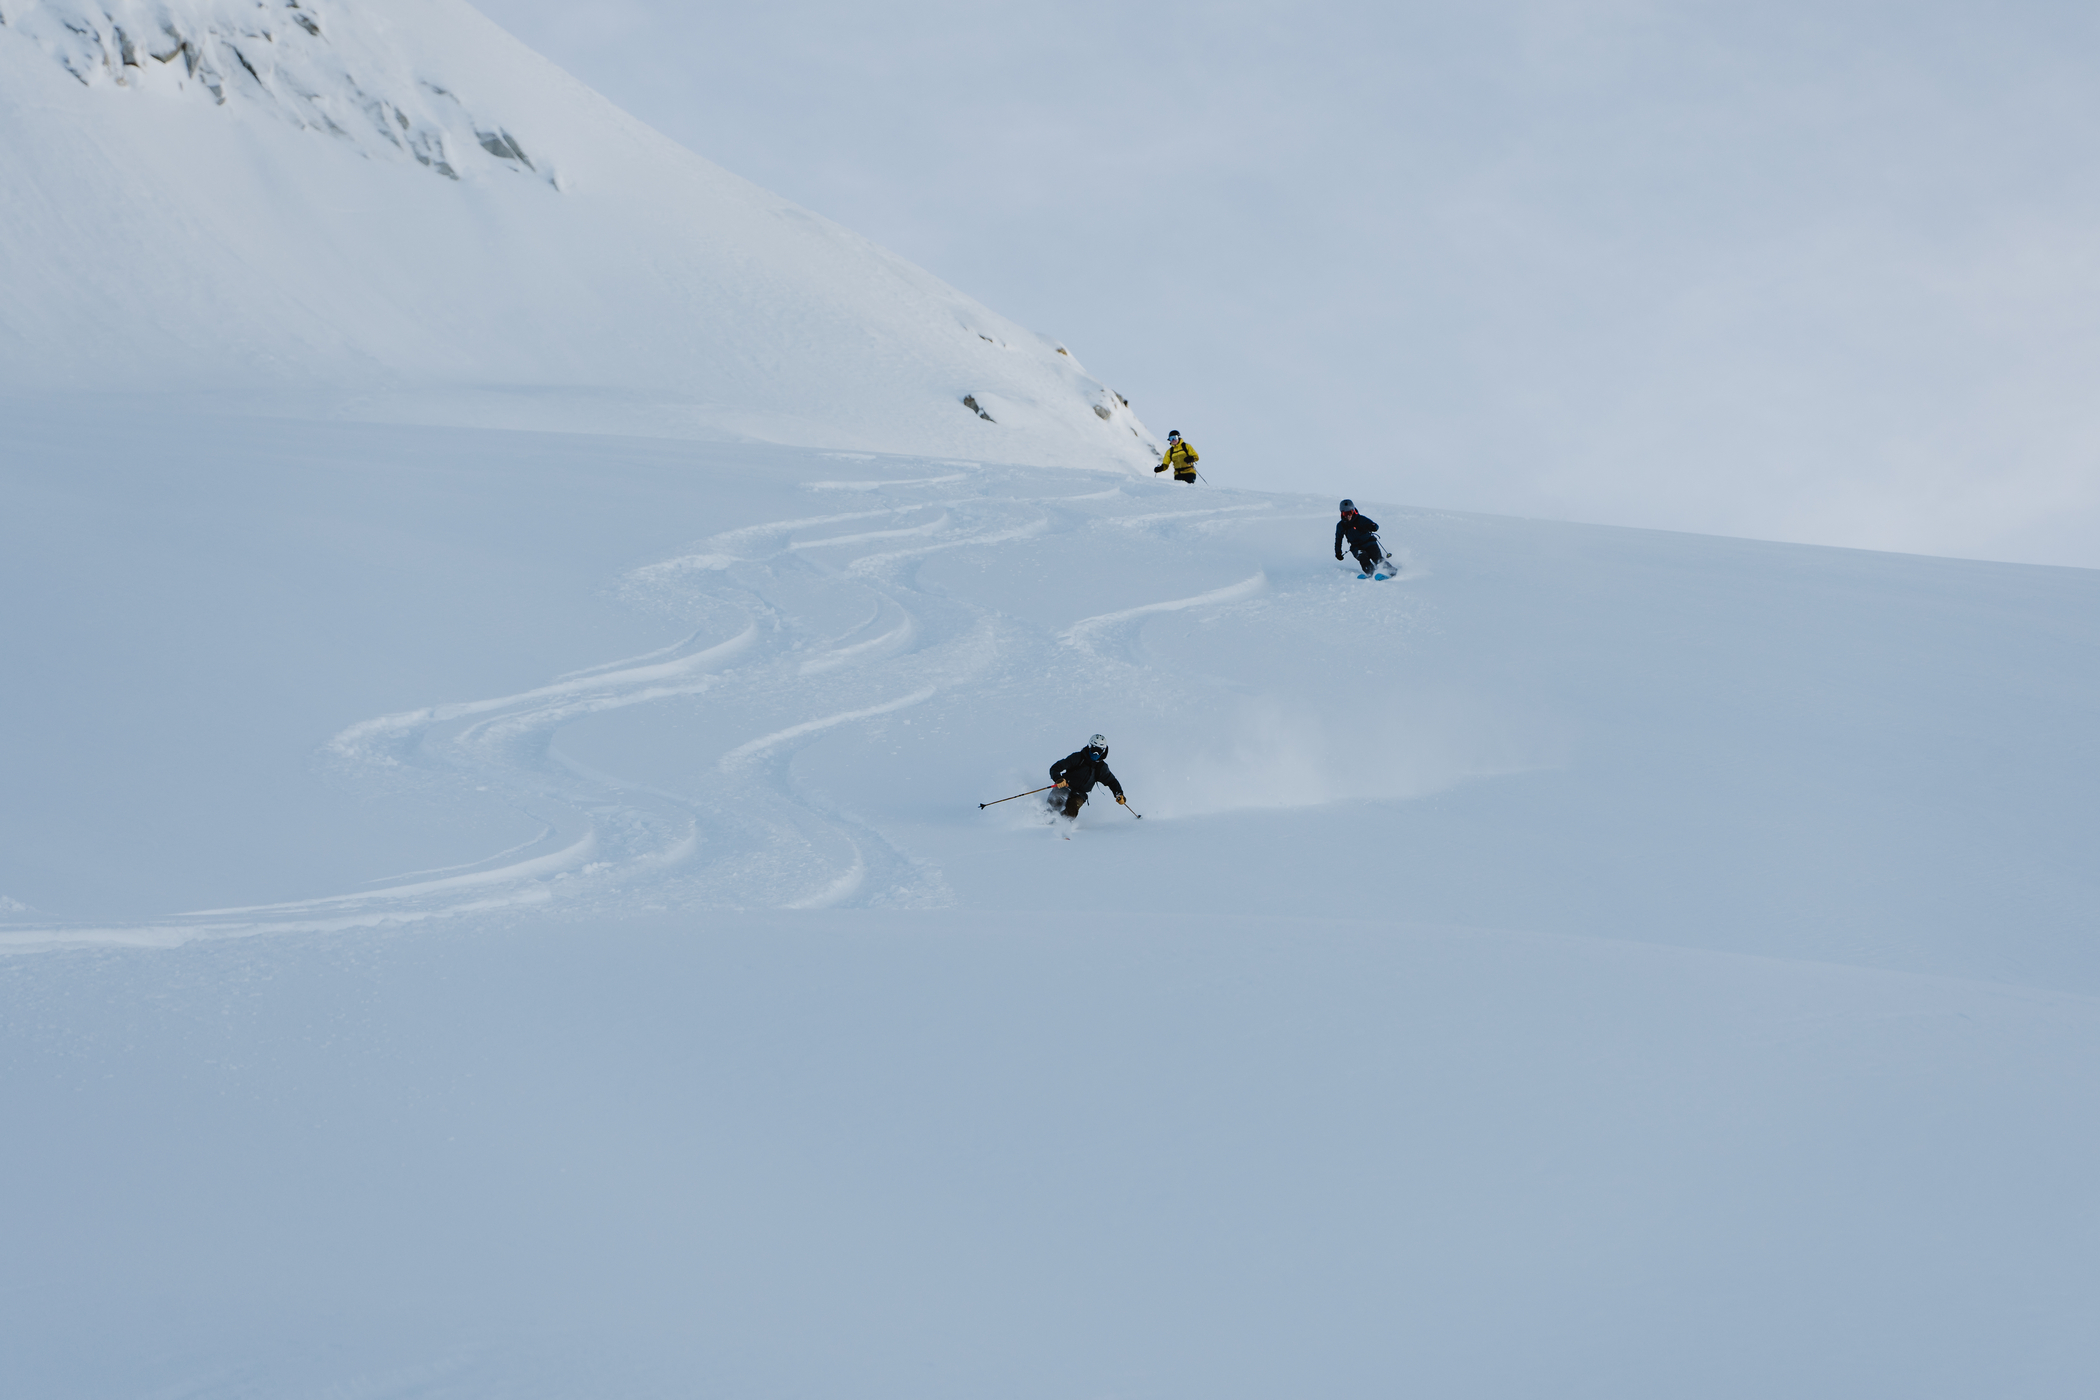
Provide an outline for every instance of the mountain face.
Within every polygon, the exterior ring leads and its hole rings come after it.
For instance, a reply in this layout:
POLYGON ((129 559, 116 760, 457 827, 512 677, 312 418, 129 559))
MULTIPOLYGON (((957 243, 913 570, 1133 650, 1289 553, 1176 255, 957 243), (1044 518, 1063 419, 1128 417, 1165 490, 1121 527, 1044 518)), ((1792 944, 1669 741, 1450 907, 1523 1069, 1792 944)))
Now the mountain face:
POLYGON ((1060 344, 1020 327, 845 229, 730 175, 635 122, 455 0, 8 0, 0 9, 0 332, 0 371, 18 391, 170 394, 279 413, 733 438, 1067 465, 1139 465, 1156 447, 1144 424, 1060 344))
POLYGON ((325 133, 368 156, 408 158, 450 179, 498 161, 532 172, 539 168, 501 125, 481 120, 456 95, 424 73, 368 10, 349 9, 323 17, 324 5, 290 0, 79 0, 18 5, 0 20, 33 42, 85 87, 110 86, 207 97, 218 107, 239 101, 297 128, 325 133))

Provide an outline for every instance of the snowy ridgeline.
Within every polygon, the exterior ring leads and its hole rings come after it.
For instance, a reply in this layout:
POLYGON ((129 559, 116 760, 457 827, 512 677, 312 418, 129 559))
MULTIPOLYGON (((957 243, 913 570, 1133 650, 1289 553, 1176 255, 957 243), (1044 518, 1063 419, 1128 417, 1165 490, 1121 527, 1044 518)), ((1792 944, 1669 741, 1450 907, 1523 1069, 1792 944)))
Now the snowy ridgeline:
POLYGON ((482 431, 125 416, 109 404, 83 416, 11 404, 0 468, 0 729, 0 925, 17 956, 0 957, 0 1197, 18 1204, 0 1258, 0 1393, 48 1398, 930 1396, 1610 1396, 1624 1400, 2082 1396, 2094 1373, 2100 892, 2093 874, 2100 586, 2094 575, 1371 507, 1407 566, 1392 583, 1359 582, 1329 555, 1333 503, 976 461, 482 431), (1143 819, 1097 802, 1067 842, 1019 791, 1097 728, 1143 819))
POLYGON ((109 84, 207 96, 218 104, 243 101, 299 127, 327 133, 365 153, 409 159, 455 180, 471 161, 498 168, 538 171, 531 157, 500 122, 475 115, 450 89, 422 72, 388 36, 388 26, 365 6, 302 0, 9 0, 0 6, 0 23, 29 38, 85 85, 109 84))
POLYGON ((761 440, 1070 465, 1141 467, 1158 446, 1131 408, 1053 338, 1024 329, 857 235, 719 169, 620 112, 456 0, 5 0, 0 5, 0 298, 0 377, 14 390, 174 393, 274 414, 761 440))

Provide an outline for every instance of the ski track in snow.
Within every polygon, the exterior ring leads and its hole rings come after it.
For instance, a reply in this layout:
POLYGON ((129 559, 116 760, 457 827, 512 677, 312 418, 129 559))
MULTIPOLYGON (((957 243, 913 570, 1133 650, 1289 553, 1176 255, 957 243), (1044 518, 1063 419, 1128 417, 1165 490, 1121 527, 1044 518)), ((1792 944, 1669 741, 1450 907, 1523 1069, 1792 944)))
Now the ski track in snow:
POLYGON ((1101 655, 1101 641, 1120 625, 1152 614, 1234 602, 1255 596, 1268 588, 1266 573, 1259 573, 1239 583, 1189 597, 1150 603, 1082 619, 1060 634, 1059 641, 1095 655, 1101 655))
POLYGON ((1266 573, 1186 598, 1148 601, 1074 622, 1050 635, 1016 636, 1013 620, 946 593, 920 589, 915 566, 937 553, 1045 540, 1106 524, 1159 532, 1266 518, 1267 502, 1195 510, 1145 511, 1124 486, 1048 497, 1019 494, 1000 469, 977 468, 898 480, 805 483, 804 490, 865 492, 872 508, 735 526, 708 537, 687 553, 631 569, 617 581, 623 602, 679 621, 683 639, 638 655, 584 667, 517 694, 429 705, 352 724, 322 746, 327 759, 360 778, 492 795, 538 822, 541 836, 483 859, 369 881, 360 890, 272 904, 206 909, 123 925, 14 927, 0 930, 0 951, 83 943, 168 946, 200 938, 400 926, 466 915, 554 907, 598 914, 633 908, 937 907, 952 902, 939 871, 900 852, 875 830, 795 778, 794 756, 829 733, 974 685, 994 692, 1034 673, 1029 659, 1062 646, 1138 671, 1129 630, 1151 614, 1234 603, 1270 589, 1266 573), (670 702, 734 705, 737 713, 800 718, 725 747, 688 790, 676 791, 598 771, 561 753, 556 740, 564 726, 611 710, 670 702), (822 598, 835 614, 841 593, 863 598, 862 622, 828 635, 802 599, 822 598), (892 526, 826 532, 888 519, 892 526))

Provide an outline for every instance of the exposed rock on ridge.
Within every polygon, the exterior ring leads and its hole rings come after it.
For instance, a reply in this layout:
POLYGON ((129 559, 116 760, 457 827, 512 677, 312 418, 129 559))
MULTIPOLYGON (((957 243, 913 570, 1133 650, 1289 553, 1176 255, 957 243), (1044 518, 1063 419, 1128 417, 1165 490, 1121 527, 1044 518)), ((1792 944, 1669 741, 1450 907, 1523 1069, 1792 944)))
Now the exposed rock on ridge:
POLYGON ((417 71, 407 55, 386 41, 385 26, 361 10, 310 0, 9 0, 0 4, 0 24, 31 40, 84 85, 166 89, 208 98, 218 105, 247 102, 302 128, 331 135, 374 157, 411 160, 453 180, 478 167, 536 173, 558 187, 554 172, 542 169, 499 119, 475 110, 445 84, 417 71))

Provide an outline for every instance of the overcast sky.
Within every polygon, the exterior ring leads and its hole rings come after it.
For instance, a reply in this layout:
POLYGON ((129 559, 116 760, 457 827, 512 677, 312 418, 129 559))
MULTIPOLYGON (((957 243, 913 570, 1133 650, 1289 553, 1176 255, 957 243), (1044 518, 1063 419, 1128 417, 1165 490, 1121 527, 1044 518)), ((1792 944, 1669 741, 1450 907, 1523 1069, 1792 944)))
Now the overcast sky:
POLYGON ((1221 485, 1309 489, 1433 506, 2027 561, 2100 565, 2100 5, 1865 0, 1472 0, 1468 3, 1182 3, 1178 0, 719 4, 674 0, 479 0, 494 19, 624 107, 714 161, 864 233, 1024 324, 1061 338, 1159 431, 1182 429, 1221 485))

